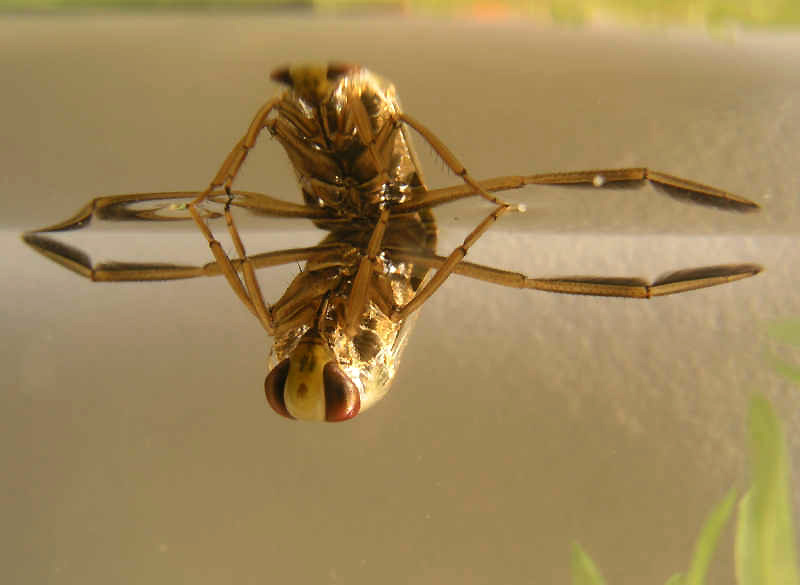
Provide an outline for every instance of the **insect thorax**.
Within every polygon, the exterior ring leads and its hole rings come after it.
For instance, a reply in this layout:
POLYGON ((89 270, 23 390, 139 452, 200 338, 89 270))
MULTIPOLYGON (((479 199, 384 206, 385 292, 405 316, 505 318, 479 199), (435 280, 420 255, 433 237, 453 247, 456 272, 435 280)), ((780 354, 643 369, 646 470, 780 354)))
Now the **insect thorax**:
POLYGON ((293 89, 286 90, 277 106, 277 114, 269 128, 285 149, 295 170, 306 203, 311 206, 324 208, 334 216, 367 217, 376 215, 378 203, 387 202, 400 202, 408 198, 413 188, 421 185, 417 166, 408 139, 398 122, 397 115, 400 111, 393 86, 364 69, 355 69, 333 81, 328 93, 317 103, 300 95, 293 89))

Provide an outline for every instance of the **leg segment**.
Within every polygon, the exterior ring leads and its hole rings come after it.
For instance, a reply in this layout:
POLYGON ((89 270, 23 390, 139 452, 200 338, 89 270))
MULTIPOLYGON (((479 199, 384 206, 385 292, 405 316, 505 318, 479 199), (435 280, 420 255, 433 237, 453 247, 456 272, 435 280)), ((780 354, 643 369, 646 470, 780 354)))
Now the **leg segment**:
POLYGON ((230 191, 233 182, 249 152, 253 147, 261 131, 266 125, 266 120, 270 113, 279 102, 280 98, 274 98, 259 109, 245 134, 234 147, 205 191, 192 202, 193 206, 202 203, 213 190, 223 186, 225 191, 230 191))
POLYGON ((223 271, 235 292, 245 304, 253 313, 258 314, 255 308, 249 300, 240 280, 230 265, 230 261, 224 253, 197 211, 197 206, 204 202, 217 187, 224 187, 224 191, 229 197, 231 193, 231 186, 249 151, 253 147, 260 132, 265 126, 267 117, 280 100, 275 98, 264 105, 256 114, 247 131, 226 158, 221 167, 206 189, 187 206, 191 216, 206 239, 218 263, 223 267, 223 271))
MULTIPOLYGON (((216 264, 204 266, 183 266, 174 264, 158 263, 130 263, 112 262, 93 265, 88 255, 76 248, 63 243, 36 232, 30 232, 23 235, 23 241, 40 254, 69 270, 92 281, 99 282, 174 280, 193 278, 200 276, 212 276, 214 272, 213 268, 216 264)), ((217 269, 216 274, 222 273, 217 269)))
MULTIPOLYGON (((635 278, 594 277, 584 276, 553 278, 530 278, 523 274, 466 262, 460 262, 452 269, 453 273, 507 287, 522 289, 531 289, 557 293, 634 298, 648 298, 684 292, 731 282, 756 275, 763 269, 759 265, 752 264, 712 266, 683 270, 666 274, 651 283, 635 278)), ((393 258, 414 263, 440 271, 446 267, 448 258, 431 254, 422 254, 401 250, 392 250, 391 254, 393 258)))
MULTIPOLYGON (((85 228, 94 220, 100 220, 117 222, 130 221, 149 222, 182 221, 191 220, 192 216, 188 210, 189 204, 202 193, 189 191, 174 192, 130 194, 97 197, 89 202, 70 218, 52 225, 28 232, 32 234, 73 230, 85 228)), ((222 205, 228 204, 245 209, 252 214, 277 217, 291 217, 313 219, 324 219, 329 216, 322 210, 281 200, 264 194, 252 192, 235 192, 230 196, 223 192, 215 191, 208 194, 207 199, 222 205)), ((223 216, 219 212, 202 209, 205 219, 223 216)))
POLYGON ((242 283, 235 268, 229 261, 227 255, 223 254, 228 262, 220 264, 226 277, 236 293, 244 292, 250 303, 242 299, 246 306, 252 306, 256 315, 268 333, 274 336, 274 322, 270 308, 266 304, 255 274, 253 265, 246 253, 244 246, 234 222, 230 209, 230 205, 226 205, 224 214, 228 229, 241 263, 240 267, 244 276, 246 291, 242 291, 242 283), (232 269, 236 284, 233 283, 228 272, 228 268, 232 269))
MULTIPOLYGON (((166 263, 144 263, 106 262, 94 265, 87 254, 76 248, 36 232, 30 232, 23 235, 23 240, 38 253, 77 274, 95 282, 127 282, 179 280, 204 276, 211 277, 225 274, 222 268, 216 261, 202 266, 190 266, 166 263)), ((256 269, 288 264, 288 263, 313 260, 323 255, 332 266, 331 253, 341 249, 343 253, 351 248, 338 245, 323 244, 318 246, 282 250, 249 256, 248 261, 256 269)), ((233 259, 231 263, 235 271, 243 271, 241 259, 233 259)))
POLYGON ((365 255, 361 259, 352 287, 345 311, 346 319, 345 331, 352 336, 356 334, 360 318, 368 301, 368 288, 377 264, 377 257, 381 249, 381 244, 388 222, 390 211, 386 206, 382 211, 370 238, 365 255))
POLYGON ((756 202, 720 189, 657 171, 644 168, 591 170, 518 176, 499 177, 477 182, 478 188, 470 184, 427 191, 419 196, 395 207, 395 212, 406 212, 439 205, 462 198, 478 195, 483 196, 483 192, 494 192, 521 188, 528 185, 581 185, 599 187, 637 185, 648 183, 660 188, 675 197, 702 204, 739 211, 752 211, 760 208, 756 202))
POLYGON ((474 180, 467 170, 458 160, 440 139, 439 139, 426 127, 414 119, 404 113, 398 113, 399 120, 403 122, 418 132, 442 159, 447 166, 457 175, 461 177, 466 184, 471 188, 470 194, 478 194, 496 205, 507 206, 508 203, 498 198, 493 196, 477 182, 474 180))
POLYGON ((436 268, 437 270, 433 277, 419 289, 412 300, 391 315, 392 319, 398 321, 406 319, 409 315, 421 307, 424 303, 443 283, 452 273, 458 272, 458 268, 461 264, 469 249, 497 219, 511 208, 507 205, 499 205, 468 235, 460 246, 453 250, 447 258, 432 256, 443 261, 436 268))

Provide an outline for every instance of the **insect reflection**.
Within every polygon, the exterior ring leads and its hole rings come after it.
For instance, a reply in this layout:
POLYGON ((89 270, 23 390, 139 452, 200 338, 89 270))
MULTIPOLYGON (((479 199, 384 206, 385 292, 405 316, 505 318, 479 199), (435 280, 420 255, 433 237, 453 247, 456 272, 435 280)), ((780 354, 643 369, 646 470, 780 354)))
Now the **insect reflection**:
POLYGON ((258 111, 249 127, 204 191, 108 196, 94 199, 69 220, 24 234, 25 241, 41 254, 93 281, 150 281, 223 275, 240 300, 274 339, 265 389, 268 402, 276 412, 291 419, 339 421, 352 418, 382 398, 390 387, 415 314, 448 277, 455 274, 504 286, 570 294, 648 298, 722 284, 755 275, 760 269, 756 264, 703 267, 669 274, 652 283, 630 278, 592 277, 537 278, 464 261, 469 248, 504 214, 518 209, 495 194, 529 185, 585 185, 590 187, 650 183, 677 196, 701 203, 741 211, 758 209, 758 204, 722 190, 644 168, 577 171, 501 177, 477 181, 429 129, 400 109, 393 86, 360 66, 331 64, 278 68, 270 77, 286 87, 258 111), (93 218, 142 221, 193 220, 210 247, 215 261, 203 266, 111 262, 94 265, 84 253, 48 237, 46 233, 85 227, 93 218), (264 130, 283 146, 294 168, 305 204, 294 204, 263 194, 233 188, 238 172, 264 130), (248 255, 233 218, 232 207, 263 215, 309 219, 328 234, 317 246, 248 255), (492 203, 491 210, 457 247, 444 256, 436 254, 437 227, 431 208, 465 197, 480 197, 492 203), (448 188, 428 189, 409 139, 415 131, 461 181, 448 188), (280 299, 270 304, 262 297, 255 270, 295 262, 306 264, 280 299), (223 216, 235 250, 233 258, 226 253, 209 226, 208 218, 223 216))

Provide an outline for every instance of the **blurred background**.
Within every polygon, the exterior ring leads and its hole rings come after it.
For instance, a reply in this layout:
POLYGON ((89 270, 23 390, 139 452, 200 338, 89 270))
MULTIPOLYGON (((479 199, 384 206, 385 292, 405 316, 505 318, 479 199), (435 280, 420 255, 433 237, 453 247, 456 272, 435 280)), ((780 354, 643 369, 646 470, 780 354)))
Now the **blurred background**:
MULTIPOLYGON (((365 3, 59 2, 2 0, 0 18, 0 69, 3 78, 0 225, 3 248, 2 452, 4 469, 2 559, 7 582, 24 583, 567 583, 570 543, 578 540, 596 561, 610 584, 659 583, 686 567, 701 520, 730 486, 747 486, 746 409, 752 393, 765 393, 782 416, 795 463, 800 457, 798 388, 776 371, 775 360, 798 364, 798 350, 769 335, 770 328, 800 316, 797 272, 800 128, 800 10, 795 2, 449 2, 365 3), (470 260, 538 276, 585 274, 654 278, 670 270, 725 263, 760 263, 764 273, 734 284, 648 301, 574 297, 505 289, 454 277, 423 307, 391 393, 373 409, 342 425, 301 424, 276 417, 264 401, 263 381, 270 341, 220 278, 168 283, 93 284, 38 256, 20 241, 22 231, 62 221, 98 195, 202 189, 262 104, 278 90, 267 74, 287 62, 328 60, 361 63, 395 83, 404 108, 436 133, 477 177, 643 165, 727 189, 761 203, 761 213, 737 214, 678 202, 649 187, 620 191, 531 188, 507 194, 529 211, 504 218, 470 252, 470 260)), ((208 262, 208 247, 191 225, 97 225, 62 237, 99 260, 208 262)), ((264 136, 237 186, 299 202, 295 180, 282 149, 264 136)), ((314 243, 323 235, 305 222, 241 217, 246 245, 251 253, 314 243)), ((442 254, 457 245, 488 209, 478 200, 438 208, 442 254)), ((733 583, 733 532, 725 531, 709 583, 733 583)), ((292 264, 260 274, 266 300, 277 299, 300 268, 292 264)), ((458 182, 419 140, 415 141, 428 181, 434 188, 458 182)))
POLYGON ((695 27, 763 26, 796 26, 800 21, 800 6, 792 0, 647 0, 484 0, 240 0, 4 0, 2 5, 4 9, 27 11, 44 11, 78 9, 102 9, 147 10, 163 8, 204 10, 211 9, 234 9, 282 11, 286 10, 323 13, 386 11, 407 15, 426 15, 441 18, 473 18, 477 20, 502 20, 516 18, 542 23, 566 24, 583 26, 600 23, 624 23, 630 26, 653 25, 687 25, 695 27))

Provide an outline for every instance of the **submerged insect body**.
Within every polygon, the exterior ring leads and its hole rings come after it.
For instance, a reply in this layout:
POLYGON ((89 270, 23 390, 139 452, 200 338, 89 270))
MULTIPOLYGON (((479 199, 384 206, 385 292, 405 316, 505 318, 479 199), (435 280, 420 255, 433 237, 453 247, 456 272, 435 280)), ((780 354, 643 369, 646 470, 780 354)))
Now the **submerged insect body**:
MULTIPOLYGON (((360 68, 300 68, 277 70, 272 77, 289 85, 275 106, 276 115, 268 127, 273 136, 282 144, 292 162, 307 206, 323 209, 327 217, 316 221, 319 227, 332 231, 326 242, 350 247, 350 254, 336 251, 333 267, 329 258, 312 259, 272 310, 275 340, 270 361, 271 370, 265 384, 268 401, 277 412, 292 418, 333 421, 347 419, 372 405, 389 390, 411 322, 391 318, 392 312, 412 299, 427 271, 393 259, 390 253, 366 254, 375 226, 385 208, 405 201, 422 183, 416 159, 395 115, 400 111, 392 86, 360 68), (352 304, 354 280, 362 262, 367 264, 369 278, 366 303, 352 304)), ((386 226, 381 245, 389 243, 434 253, 436 230, 432 214, 413 212, 401 218, 384 219, 386 226)))
POLYGON ((648 182, 675 195, 715 206, 744 211, 759 208, 754 202, 721 190, 644 168, 584 171, 503 177, 477 182, 444 145, 428 129, 400 110, 393 86, 359 66, 315 66, 304 65, 276 70, 271 78, 286 85, 285 90, 262 107, 205 191, 97 197, 71 219, 23 236, 34 249, 67 268, 95 281, 162 280, 224 275, 239 298, 274 338, 265 385, 267 401, 278 414, 294 419, 335 421, 348 420, 375 403, 387 393, 417 310, 452 273, 506 286, 572 294, 647 298, 726 283, 756 274, 761 269, 753 264, 706 267, 669 274, 650 284, 639 279, 594 277, 536 278, 463 261, 468 250, 499 217, 514 208, 491 193, 531 185, 581 184, 595 187, 648 182), (47 237, 45 233, 85 227, 93 217, 116 220, 131 219, 146 221, 193 219, 209 244, 215 262, 202 266, 107 263, 94 266, 84 253, 47 237), (283 146, 295 170, 306 205, 293 204, 262 194, 233 190, 234 179, 261 132, 265 129, 283 146), (306 217, 329 234, 316 246, 248 255, 232 217, 231 207, 263 215, 306 217), (491 211, 447 257, 436 255, 436 225, 431 208, 457 199, 478 195, 494 204, 491 211), (418 132, 463 184, 436 190, 427 189, 408 136, 408 128, 418 132), (305 266, 280 299, 270 306, 263 300, 255 269, 305 260, 305 266), (223 214, 238 257, 231 259, 214 236, 206 220, 223 214), (221 213, 208 210, 213 204, 224 207, 221 213))

